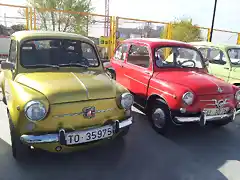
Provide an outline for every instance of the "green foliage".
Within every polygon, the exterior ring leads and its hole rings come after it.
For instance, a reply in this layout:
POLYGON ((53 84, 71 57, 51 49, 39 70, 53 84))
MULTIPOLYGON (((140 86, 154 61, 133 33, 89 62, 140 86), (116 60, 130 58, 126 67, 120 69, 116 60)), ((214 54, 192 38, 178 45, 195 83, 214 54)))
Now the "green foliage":
MULTIPOLYGON (((203 40, 203 39, 201 35, 201 30, 196 26, 198 25, 194 25, 193 26, 191 18, 190 20, 184 19, 180 19, 182 20, 176 20, 172 22, 171 21, 172 27, 172 38, 173 40, 177 40, 185 42, 199 41, 203 40)), ((161 38, 165 38, 167 37, 167 33, 166 28, 161 35, 161 38)))
POLYGON ((25 30, 26 29, 24 25, 22 24, 15 24, 17 25, 12 25, 11 28, 14 32, 19 31, 25 30))
POLYGON ((40 29, 46 30, 61 31, 80 33, 87 36, 88 26, 91 22, 91 17, 87 17, 86 15, 81 15, 77 13, 76 12, 85 12, 89 13, 93 11, 94 9, 91 5, 91 0, 28 0, 28 2, 32 7, 37 9, 37 18, 41 21, 36 23, 40 24, 40 29), (42 8, 69 11, 75 12, 76 13, 69 13, 52 11, 41 11, 42 8))

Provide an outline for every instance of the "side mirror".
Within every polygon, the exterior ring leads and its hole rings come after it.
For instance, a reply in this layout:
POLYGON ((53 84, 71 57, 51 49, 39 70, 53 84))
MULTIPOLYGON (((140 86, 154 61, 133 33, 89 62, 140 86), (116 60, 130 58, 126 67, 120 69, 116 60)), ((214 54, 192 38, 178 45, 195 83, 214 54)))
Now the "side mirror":
POLYGON ((205 58, 203 60, 206 66, 209 66, 209 59, 205 58))
POLYGON ((6 70, 12 70, 16 67, 15 66, 14 64, 10 62, 2 61, 1 64, 1 69, 6 70))
POLYGON ((116 31, 116 39, 119 39, 120 37, 120 32, 118 31, 116 31))

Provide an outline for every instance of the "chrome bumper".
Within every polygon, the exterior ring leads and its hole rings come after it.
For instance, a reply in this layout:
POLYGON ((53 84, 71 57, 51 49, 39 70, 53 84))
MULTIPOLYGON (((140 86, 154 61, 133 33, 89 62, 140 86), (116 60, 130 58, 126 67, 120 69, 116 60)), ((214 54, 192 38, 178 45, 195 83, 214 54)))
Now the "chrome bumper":
MULTIPOLYGON (((59 133, 52 134, 36 135, 22 135, 20 138, 21 141, 28 144, 32 144, 49 143, 53 143, 60 142, 61 133, 65 132, 64 130, 60 130, 59 133)), ((115 126, 115 130, 122 129, 129 126, 133 123, 133 117, 131 117, 127 119, 122 121, 116 120, 114 126, 115 126)))
POLYGON ((232 118, 232 120, 234 120, 236 115, 238 115, 240 112, 240 110, 236 111, 237 110, 233 110, 231 113, 222 115, 208 116, 205 115, 205 111, 204 113, 203 111, 199 117, 177 117, 179 116, 174 117, 174 120, 178 123, 196 122, 198 122, 202 125, 205 125, 207 121, 216 121, 221 120, 227 118, 232 118))

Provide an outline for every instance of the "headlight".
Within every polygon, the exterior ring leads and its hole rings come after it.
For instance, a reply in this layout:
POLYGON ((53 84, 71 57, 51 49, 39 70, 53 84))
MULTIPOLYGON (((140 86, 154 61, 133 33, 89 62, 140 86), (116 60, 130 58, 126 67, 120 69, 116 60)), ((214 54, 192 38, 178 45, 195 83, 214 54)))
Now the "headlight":
POLYGON ((124 93, 121 95, 120 102, 121 106, 125 109, 130 109, 133 104, 134 99, 133 96, 129 93, 124 93))
POLYGON ((240 90, 238 90, 235 94, 235 99, 238 101, 240 101, 240 90))
POLYGON ((25 106, 24 111, 25 109, 25 114, 28 119, 32 121, 37 121, 41 120, 46 117, 47 111, 45 107, 41 102, 37 101, 32 101, 28 102, 25 106))
POLYGON ((183 102, 187 105, 191 105, 193 102, 194 98, 194 94, 191 92, 185 92, 187 93, 183 94, 182 98, 183 102))

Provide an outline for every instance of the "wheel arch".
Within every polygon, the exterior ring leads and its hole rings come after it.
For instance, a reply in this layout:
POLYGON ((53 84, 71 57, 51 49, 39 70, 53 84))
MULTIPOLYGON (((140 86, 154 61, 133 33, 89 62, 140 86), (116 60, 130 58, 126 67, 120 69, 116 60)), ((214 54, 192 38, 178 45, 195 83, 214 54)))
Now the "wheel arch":
POLYGON ((234 85, 240 87, 240 82, 236 82, 234 83, 232 84, 234 85))
POLYGON ((147 99, 146 105, 145 108, 147 112, 151 106, 151 103, 156 100, 158 99, 159 100, 164 104, 166 105, 170 112, 170 108, 168 104, 166 99, 162 96, 158 94, 151 94, 147 99))

